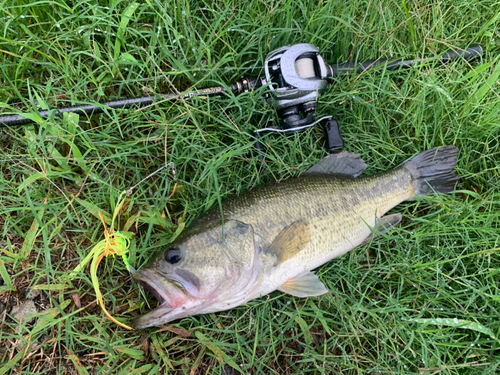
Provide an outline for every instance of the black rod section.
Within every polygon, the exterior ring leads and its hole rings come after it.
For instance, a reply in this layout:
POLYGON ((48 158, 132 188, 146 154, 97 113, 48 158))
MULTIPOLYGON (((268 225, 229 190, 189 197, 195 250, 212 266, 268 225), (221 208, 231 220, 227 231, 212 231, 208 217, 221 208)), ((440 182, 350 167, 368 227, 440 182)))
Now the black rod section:
POLYGON ((352 71, 356 71, 357 74, 361 74, 367 70, 372 69, 378 66, 387 64, 385 69, 392 71, 407 68, 426 63, 435 62, 449 63, 460 58, 462 58, 468 61, 483 55, 484 50, 483 47, 479 45, 473 45, 466 49, 450 49, 439 57, 431 57, 419 59, 409 59, 405 60, 387 59, 369 60, 362 63, 353 63, 327 64, 327 78, 332 78, 338 76, 350 74, 352 71))
MULTIPOLYGON (((147 106, 159 101, 166 100, 185 99, 197 96, 202 97, 220 95, 227 92, 233 92, 237 94, 255 89, 263 85, 261 78, 243 78, 242 80, 228 86, 228 88, 221 86, 211 87, 203 89, 187 91, 181 92, 177 94, 173 93, 155 96, 148 96, 129 99, 122 99, 106 102, 96 105, 87 104, 68 107, 64 107, 55 109, 55 116, 60 118, 63 113, 75 113, 81 115, 91 115, 104 113, 106 109, 112 109, 129 108, 134 106, 139 107, 147 106)), ((0 117, 0 127, 22 125, 33 123, 34 121, 21 115, 5 115, 0 117)), ((49 110, 43 110, 37 112, 39 116, 45 119, 49 117, 49 110)))

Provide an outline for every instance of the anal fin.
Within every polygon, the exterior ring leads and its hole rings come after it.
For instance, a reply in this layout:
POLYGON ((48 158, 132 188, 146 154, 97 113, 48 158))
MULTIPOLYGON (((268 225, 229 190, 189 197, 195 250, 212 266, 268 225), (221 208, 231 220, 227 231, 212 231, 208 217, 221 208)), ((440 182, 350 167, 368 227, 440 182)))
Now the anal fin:
POLYGON ((375 228, 372 228, 372 233, 361 243, 363 244, 368 243, 371 239, 375 238, 380 235, 386 234, 392 230, 400 223, 402 219, 402 215, 398 214, 391 214, 376 220, 375 228))
POLYGON ((303 298, 307 297, 318 296, 327 293, 328 291, 324 285, 319 279, 317 275, 309 271, 294 278, 289 280, 282 285, 279 290, 283 292, 294 296, 303 298))

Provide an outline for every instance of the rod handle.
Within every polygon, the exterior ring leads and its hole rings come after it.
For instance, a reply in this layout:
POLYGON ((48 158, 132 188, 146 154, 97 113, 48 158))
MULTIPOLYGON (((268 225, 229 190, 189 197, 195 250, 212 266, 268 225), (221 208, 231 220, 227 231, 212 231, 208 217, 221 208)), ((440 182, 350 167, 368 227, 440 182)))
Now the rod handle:
POLYGON ((451 49, 442 54, 440 57, 431 57, 419 59, 385 59, 369 60, 362 63, 351 63, 349 62, 337 64, 327 64, 327 78, 331 78, 349 74, 355 70, 357 74, 361 74, 367 70, 372 69, 380 65, 386 65, 386 70, 393 71, 408 68, 425 63, 428 63, 438 61, 444 63, 448 63, 461 58, 468 61, 483 55, 484 49, 481 45, 473 45, 466 49, 451 49))

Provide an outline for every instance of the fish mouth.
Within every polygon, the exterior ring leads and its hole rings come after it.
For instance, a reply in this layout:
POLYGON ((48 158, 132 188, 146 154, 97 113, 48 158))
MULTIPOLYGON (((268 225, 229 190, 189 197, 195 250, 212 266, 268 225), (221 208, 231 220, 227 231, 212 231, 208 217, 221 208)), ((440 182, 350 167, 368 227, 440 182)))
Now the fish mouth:
POLYGON ((169 299, 167 295, 161 285, 158 277, 153 273, 149 271, 145 270, 139 270, 132 275, 133 279, 139 283, 142 287, 150 292, 158 301, 160 305, 168 304, 169 299))
POLYGON ((160 307, 165 301, 166 303, 166 300, 154 286, 145 281, 141 280, 139 280, 139 285, 140 285, 145 289, 149 291, 156 299, 159 303, 160 307))
MULTIPOLYGON (((139 283, 142 287, 150 292, 159 302, 159 306, 148 313, 134 320, 133 324, 132 324, 135 329, 140 329, 163 324, 169 320, 167 315, 177 307, 179 301, 174 301, 171 295, 166 293, 166 289, 158 276, 147 270, 139 270, 132 275, 133 279, 139 283)), ((175 288, 177 289, 176 295, 182 293, 182 285, 174 280, 165 279, 165 283, 169 284, 168 290, 175 288)))
POLYGON ((132 324, 134 329, 142 329, 155 326, 161 326, 171 321, 189 316, 200 312, 212 303, 212 299, 199 298, 198 291, 186 278, 186 276, 182 277, 173 274, 166 277, 159 275, 155 272, 148 269, 143 269, 133 273, 132 278, 152 294, 159 301, 159 306, 142 316, 134 320, 132 324))

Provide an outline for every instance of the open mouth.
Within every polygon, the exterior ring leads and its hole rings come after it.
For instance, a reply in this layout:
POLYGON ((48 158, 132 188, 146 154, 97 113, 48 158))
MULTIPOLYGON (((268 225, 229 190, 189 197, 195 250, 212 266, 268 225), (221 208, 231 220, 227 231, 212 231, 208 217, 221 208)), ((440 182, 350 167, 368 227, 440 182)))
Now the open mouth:
POLYGON ((140 269, 132 275, 133 279, 141 285, 145 289, 151 293, 158 301, 159 305, 144 315, 135 319, 132 325, 135 329, 141 329, 153 326, 159 326, 180 317, 189 316, 189 310, 184 307, 189 298, 186 289, 181 281, 170 277, 166 277, 159 275, 152 271, 147 269, 140 269))
POLYGON ((139 270, 133 274, 133 279, 141 285, 145 289, 151 293, 158 301, 158 306, 146 314, 140 317, 135 319, 132 325, 135 329, 141 329, 157 325, 161 325, 168 320, 167 315, 174 310, 171 299, 167 294, 165 289, 162 284, 162 282, 157 275, 150 271, 146 270, 139 270))
POLYGON ((133 278, 146 290, 150 292, 153 297, 158 301, 159 307, 171 307, 168 296, 167 296, 162 287, 158 283, 157 278, 152 272, 140 270, 133 274, 133 278))
POLYGON ((140 280, 139 283, 143 288, 147 290, 155 297, 159 304, 160 305, 162 305, 165 301, 165 300, 155 288, 150 284, 144 281, 140 280))

